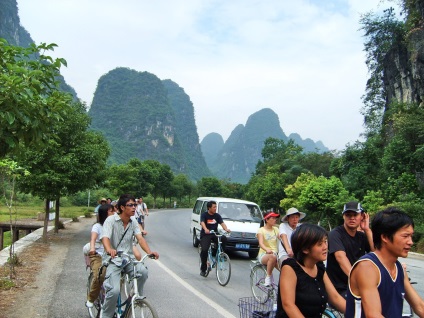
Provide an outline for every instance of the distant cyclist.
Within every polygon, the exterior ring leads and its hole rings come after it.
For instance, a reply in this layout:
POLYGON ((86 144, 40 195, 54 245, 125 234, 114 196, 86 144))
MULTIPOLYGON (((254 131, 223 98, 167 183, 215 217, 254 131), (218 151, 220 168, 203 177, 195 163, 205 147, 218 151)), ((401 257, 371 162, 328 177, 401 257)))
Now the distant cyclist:
POLYGON ((267 274, 264 282, 265 286, 270 286, 272 273, 274 268, 278 268, 277 262, 278 254, 279 234, 279 230, 276 224, 279 214, 275 213, 271 211, 264 215, 264 226, 258 229, 257 236, 259 244, 260 249, 258 255, 258 260, 261 264, 266 265, 267 269, 267 274))
MULTIPOLYGON (((210 232, 212 231, 218 234, 218 225, 221 225, 223 229, 227 232, 232 232, 227 227, 222 218, 217 212, 217 205, 215 201, 209 201, 207 204, 207 212, 202 213, 200 220, 200 224, 202 228, 200 234, 201 255, 200 253, 201 262, 200 275, 206 277, 208 251, 212 241, 214 241, 217 246, 218 242, 218 238, 210 232)), ((225 250, 226 244, 226 236, 221 236, 222 249, 225 250)))

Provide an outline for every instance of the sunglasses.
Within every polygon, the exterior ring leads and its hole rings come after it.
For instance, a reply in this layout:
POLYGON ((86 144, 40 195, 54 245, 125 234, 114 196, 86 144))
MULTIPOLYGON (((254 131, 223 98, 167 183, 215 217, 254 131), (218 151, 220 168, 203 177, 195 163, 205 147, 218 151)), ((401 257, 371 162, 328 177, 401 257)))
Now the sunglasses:
POLYGON ((133 204, 126 204, 127 207, 137 207, 137 204, 135 203, 133 204))

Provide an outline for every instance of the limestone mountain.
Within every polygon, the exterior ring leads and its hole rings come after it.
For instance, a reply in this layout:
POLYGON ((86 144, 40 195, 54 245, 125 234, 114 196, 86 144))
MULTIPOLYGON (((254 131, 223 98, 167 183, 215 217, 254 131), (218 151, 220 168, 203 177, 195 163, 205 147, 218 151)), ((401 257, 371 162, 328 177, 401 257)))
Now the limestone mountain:
POLYGON ((219 151, 223 148, 224 144, 224 141, 221 135, 217 133, 210 133, 204 137, 200 145, 201 147, 202 152, 206 162, 207 166, 210 167, 212 166, 216 159, 219 151))
MULTIPOLYGON (((18 8, 16 0, 0 0, 0 38, 4 38, 11 45, 25 47, 27 47, 34 43, 31 37, 29 32, 20 24, 20 19, 18 13, 18 8)), ((69 85, 66 82, 62 76, 58 76, 57 80, 59 81, 59 89, 63 91, 71 94, 77 100, 77 95, 74 89, 69 85)))
POLYGON ((170 166, 174 173, 183 173, 195 180, 210 174, 200 151, 199 140, 195 123, 193 106, 189 98, 179 86, 170 80, 162 81, 155 75, 147 72, 140 72, 123 67, 112 70, 99 79, 89 114, 92 118, 92 128, 102 132, 111 145, 112 150, 109 161, 115 163, 125 163, 131 158, 137 158, 141 160, 153 159, 170 166))
MULTIPOLYGON (((241 124, 234 129, 227 141, 223 144, 219 141, 223 139, 219 134, 213 133, 208 135, 202 140, 201 144, 204 154, 208 153, 210 158, 207 162, 210 169, 217 177, 244 184, 248 182, 252 174, 255 171, 257 162, 262 158, 261 153, 265 140, 270 137, 281 139, 285 141, 289 139, 282 130, 278 116, 274 111, 268 108, 265 108, 249 116, 245 126, 241 124), (216 153, 214 161, 213 150, 216 153)), ((297 134, 291 134, 289 137, 302 147, 304 147, 304 151, 313 151, 322 152, 328 150, 321 142, 316 143, 309 139, 304 140, 297 134)))

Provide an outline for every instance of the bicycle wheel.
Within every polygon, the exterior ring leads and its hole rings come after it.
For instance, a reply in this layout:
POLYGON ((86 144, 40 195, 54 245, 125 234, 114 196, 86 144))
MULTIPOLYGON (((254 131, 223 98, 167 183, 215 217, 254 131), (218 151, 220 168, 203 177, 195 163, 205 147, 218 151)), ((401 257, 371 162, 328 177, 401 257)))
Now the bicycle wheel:
MULTIPOLYGON (((100 311, 102 302, 104 298, 104 295, 103 286, 100 291, 99 297, 93 302, 93 307, 89 308, 87 308, 88 310, 89 316, 92 318, 99 318, 100 316, 100 311)), ((90 292, 90 288, 93 277, 93 272, 90 272, 87 283, 87 297, 89 293, 90 292)))
POLYGON ((228 283, 230 279, 231 275, 231 264, 229 256, 226 253, 222 252, 217 256, 216 275, 219 284, 222 286, 226 286, 228 283))
MULTIPOLYGON (((206 273, 205 277, 207 277, 208 276, 211 269, 211 267, 209 259, 210 258, 209 256, 209 252, 208 254, 207 263, 207 267, 205 273, 206 273)), ((202 249, 200 243, 198 247, 199 257, 199 270, 201 267, 201 262, 202 264, 200 256, 202 249)))
POLYGON ((268 301, 269 297, 268 287, 264 286, 264 285, 266 274, 266 272, 262 265, 257 265, 252 268, 250 276, 250 280, 251 290, 254 297, 258 302, 262 304, 268 301))
POLYGON ((158 315, 156 311, 152 305, 145 298, 143 299, 138 299, 134 300, 134 313, 131 306, 129 309, 125 317, 128 318, 158 318, 158 315))

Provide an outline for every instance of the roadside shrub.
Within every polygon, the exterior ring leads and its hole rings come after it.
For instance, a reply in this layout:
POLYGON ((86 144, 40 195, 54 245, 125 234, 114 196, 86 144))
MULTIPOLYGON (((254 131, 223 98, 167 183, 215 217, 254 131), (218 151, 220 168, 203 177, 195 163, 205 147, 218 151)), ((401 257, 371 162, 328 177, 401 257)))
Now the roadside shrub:
POLYGON ((10 279, 5 277, 1 277, 0 280, 0 289, 4 290, 8 290, 14 287, 15 285, 15 283, 11 280, 10 279))
POLYGON ((77 217, 73 217, 72 220, 74 222, 79 222, 79 218, 77 217))
POLYGON ((8 257, 7 262, 9 265, 18 266, 22 265, 22 264, 18 256, 16 255, 18 254, 11 254, 13 255, 8 257))
POLYGON ((58 224, 58 228, 59 230, 64 229, 65 229, 64 223, 63 222, 59 220, 58 224))

